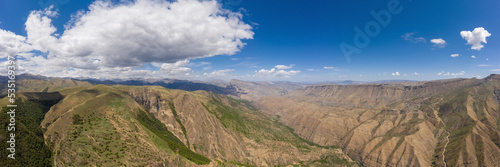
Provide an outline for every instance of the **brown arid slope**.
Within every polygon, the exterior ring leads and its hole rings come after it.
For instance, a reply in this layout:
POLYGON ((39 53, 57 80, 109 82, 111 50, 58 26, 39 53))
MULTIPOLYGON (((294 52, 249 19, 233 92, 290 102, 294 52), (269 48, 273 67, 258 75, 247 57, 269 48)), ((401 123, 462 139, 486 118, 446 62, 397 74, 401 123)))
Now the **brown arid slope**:
POLYGON ((246 99, 251 99, 251 100, 264 96, 281 96, 289 94, 291 90, 297 89, 303 87, 303 85, 294 83, 281 82, 273 84, 266 82, 255 82, 243 81, 234 79, 225 85, 227 88, 231 88, 235 89, 236 93, 237 96, 246 99))
POLYGON ((492 75, 484 79, 457 79, 406 84, 360 85, 339 85, 313 86, 294 91, 287 96, 277 97, 262 97, 256 101, 256 106, 264 113, 278 115, 279 121, 295 130, 300 136, 320 145, 327 146, 340 146, 354 159, 364 166, 500 166, 500 160, 500 104, 500 75, 492 75))
MULTIPOLYGON (((299 90, 300 84, 232 81, 230 87, 239 90, 240 96, 254 100, 254 103, 241 99, 200 90, 191 92, 164 88, 159 86, 118 86, 92 85, 86 82, 64 79, 38 80, 21 80, 19 98, 34 107, 40 106, 45 107, 43 121, 35 125, 41 125, 40 141, 53 151, 53 163, 57 166, 267 166, 451 166, 500 166, 500 75, 492 75, 484 79, 458 79, 423 82, 353 85, 333 85, 311 86, 299 90)), ((3 98, 0 103, 5 105, 7 98, 3 98)))
POLYGON ((301 139, 297 137, 286 127, 276 122, 272 121, 265 115, 253 109, 253 107, 244 101, 221 95, 204 91, 188 92, 177 90, 169 90, 157 87, 122 87, 126 92, 140 104, 144 106, 171 131, 187 145, 198 153, 206 156, 211 159, 215 159, 226 162, 232 161, 250 165, 265 166, 294 164, 307 163, 312 160, 318 160, 325 156, 332 154, 337 156, 339 155, 344 159, 350 159, 344 155, 340 149, 332 148, 323 148, 309 145, 301 139))
POLYGON ((446 92, 462 87, 472 85, 479 81, 476 79, 454 79, 450 80, 443 80, 415 83, 401 83, 379 84, 353 85, 334 85, 310 86, 304 89, 300 89, 292 92, 290 97, 296 96, 303 97, 317 97, 330 105, 354 107, 372 107, 383 104, 390 104, 410 99, 416 97, 424 97, 446 92))
POLYGON ((307 165, 311 166, 332 165, 344 166, 357 165, 340 148, 320 146, 298 137, 291 129, 276 121, 274 117, 266 115, 256 110, 246 101, 236 99, 226 96, 204 91, 188 92, 180 90, 173 90, 155 86, 112 86, 97 85, 90 87, 79 87, 63 89, 58 92, 65 97, 49 110, 41 124, 46 142, 54 151, 54 164, 58 166, 93 166, 97 165, 112 166, 196 166, 200 165, 217 166, 246 166, 307 165))
POLYGON ((89 83, 84 81, 80 81, 69 79, 53 79, 51 80, 21 80, 17 83, 19 87, 18 91, 23 92, 52 92, 60 90, 65 88, 76 87, 89 87, 93 85, 89 83))

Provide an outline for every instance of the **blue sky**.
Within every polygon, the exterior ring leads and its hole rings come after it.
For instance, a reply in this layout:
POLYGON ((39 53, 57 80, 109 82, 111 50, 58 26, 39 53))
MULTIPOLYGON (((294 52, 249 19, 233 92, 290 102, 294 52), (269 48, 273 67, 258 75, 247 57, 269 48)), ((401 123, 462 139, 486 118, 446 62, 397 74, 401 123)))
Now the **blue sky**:
MULTIPOLYGON (((119 48, 113 50, 101 49, 92 53, 80 48, 93 45, 71 45, 72 49, 64 50, 64 36, 73 37, 71 32, 97 34, 101 37, 103 32, 97 32, 89 26, 72 25, 69 32, 65 27, 72 18, 88 18, 79 20, 84 25, 100 22, 105 30, 108 26, 104 17, 89 17, 98 13, 88 8, 95 1, 59 0, 45 0, 37 1, 22 0, 18 1, 0 1, 0 29, 14 33, 18 36, 27 38, 23 43, 34 49, 22 49, 20 65, 28 72, 42 75, 105 78, 121 77, 136 78, 145 76, 153 78, 172 78, 205 80, 220 79, 266 80, 313 81, 355 80, 366 81, 395 79, 400 80, 429 80, 462 77, 484 77, 493 73, 500 73, 500 22, 500 1, 441 1, 421 0, 417 1, 401 0, 370 1, 366 0, 340 1, 302 1, 280 0, 265 1, 257 0, 220 0, 217 4, 241 16, 234 17, 230 14, 220 14, 221 18, 236 18, 240 23, 227 27, 231 31, 221 32, 210 29, 203 31, 215 35, 198 37, 202 39, 213 40, 215 36, 234 37, 233 41, 229 40, 228 46, 200 42, 192 48, 207 48, 207 50, 192 51, 189 42, 179 46, 155 38, 146 38, 136 43, 140 44, 150 39, 164 48, 181 48, 175 51, 157 50, 150 51, 142 48, 135 50, 122 43, 108 44, 118 40, 109 40, 113 35, 100 38, 107 46, 119 48), (366 25, 375 22, 380 25, 370 12, 388 11, 388 4, 399 3, 400 13, 391 13, 391 18, 386 26, 380 26, 379 32, 369 37, 370 41, 364 48, 359 48, 360 53, 353 53, 348 61, 340 46, 341 42, 355 46, 354 38, 357 34, 354 28, 359 27, 364 33, 366 25), (49 36, 36 31, 43 28, 32 28, 31 34, 43 34, 29 37, 27 23, 31 11, 40 11, 39 20, 46 16, 51 20, 50 24, 57 30, 49 36), (52 48, 50 42, 36 42, 36 38, 57 41, 52 48), (431 39, 443 39, 441 44, 432 43, 431 39), (48 14, 43 11, 53 3, 53 7, 48 14), (69 52, 81 49, 81 54, 69 52), (131 52, 118 52, 129 48, 131 52), (88 21, 97 18, 105 21, 88 21), (480 42, 483 37, 488 43, 480 42), (83 10, 82 16, 76 14, 83 10), (467 31, 471 31, 471 35, 467 36, 467 31), (136 57, 128 54, 142 55, 136 57), (54 61, 51 57, 59 58, 54 61), (57 70, 65 72, 53 72, 57 70), (467 39, 471 40, 469 45, 467 39)), ((118 10, 120 6, 133 6, 134 2, 113 2, 110 7, 104 7, 99 11, 112 11, 127 18, 128 9, 118 10)), ((151 21, 136 21, 143 27, 151 27, 153 33, 158 21, 170 26, 169 20, 162 17, 152 17, 151 21)), ((186 17, 174 16, 175 25, 196 26, 198 20, 186 17), (176 20, 183 18, 190 21, 176 20)), ((139 25, 124 23, 120 25, 124 32, 134 32, 138 29, 128 30, 128 25, 139 25)), ((187 0, 185 6, 179 5, 181 9, 200 4, 187 0)), ((190 35, 190 30, 174 32, 182 34, 181 38, 190 35)), ((215 26, 220 29, 220 25, 207 23, 205 27, 215 26)), ((156 14, 166 17, 169 12, 156 14)), ((119 21, 119 16, 109 18, 119 21)), ((121 35, 119 39, 128 39, 121 35)), ((43 22, 37 22, 33 27, 43 22)), ((186 41, 179 40, 178 44, 186 41)))

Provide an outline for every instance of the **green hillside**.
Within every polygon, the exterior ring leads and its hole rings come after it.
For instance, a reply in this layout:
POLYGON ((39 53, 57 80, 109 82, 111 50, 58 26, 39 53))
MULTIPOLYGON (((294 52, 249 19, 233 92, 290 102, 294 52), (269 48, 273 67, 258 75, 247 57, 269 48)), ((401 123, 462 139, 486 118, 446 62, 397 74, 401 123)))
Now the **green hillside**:
POLYGON ((15 124, 15 160, 7 157, 7 155, 11 153, 7 150, 8 145, 6 143, 11 138, 4 138, 10 135, 10 133, 7 129, 7 126, 11 117, 7 113, 10 108, 3 107, 0 117, 0 142, 3 144, 0 144, 0 166, 8 167, 9 166, 53 166, 52 148, 44 143, 43 131, 40 125, 43 119, 45 114, 49 109, 51 105, 50 102, 44 101, 24 101, 20 99, 18 100, 15 116, 16 121, 15 124))

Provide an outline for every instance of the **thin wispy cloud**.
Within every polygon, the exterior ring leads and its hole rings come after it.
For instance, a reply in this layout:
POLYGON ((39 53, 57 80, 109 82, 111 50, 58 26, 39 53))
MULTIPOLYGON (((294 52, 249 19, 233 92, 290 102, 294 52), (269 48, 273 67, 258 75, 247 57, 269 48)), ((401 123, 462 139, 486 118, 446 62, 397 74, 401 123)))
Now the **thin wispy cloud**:
POLYGON ((417 33, 416 32, 413 32, 404 34, 401 36, 404 40, 409 41, 415 43, 426 43, 426 39, 422 37, 417 37, 413 36, 417 33))
POLYGON ((233 68, 236 67, 241 67, 252 68, 259 67, 257 62, 251 61, 242 61, 242 62, 235 64, 230 65, 228 66, 233 68))
POLYGON ((329 70, 337 68, 335 67, 326 66, 322 68, 329 70))
POLYGON ((189 66, 198 67, 210 65, 213 63, 209 62, 202 62, 204 61, 197 63, 189 63, 189 66))
POLYGON ((340 68, 340 67, 326 66, 323 67, 324 70, 339 71, 345 71, 345 70, 340 68))
POLYGON ((226 77, 230 75, 229 73, 235 71, 234 69, 225 69, 223 70, 217 70, 210 73, 205 73, 202 75, 208 77, 213 78, 221 78, 226 77))

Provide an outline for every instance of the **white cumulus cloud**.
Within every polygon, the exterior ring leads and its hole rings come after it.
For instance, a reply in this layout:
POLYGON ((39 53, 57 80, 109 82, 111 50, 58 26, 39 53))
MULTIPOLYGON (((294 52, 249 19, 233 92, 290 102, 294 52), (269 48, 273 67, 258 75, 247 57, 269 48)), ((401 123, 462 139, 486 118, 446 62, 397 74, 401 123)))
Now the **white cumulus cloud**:
POLYGON ((432 46, 441 48, 445 47, 446 43, 447 45, 446 41, 441 38, 437 38, 439 39, 432 39, 429 41, 435 45, 432 46))
POLYGON ((391 74, 394 76, 400 76, 400 73, 399 72, 395 72, 391 74))
POLYGON ((476 50, 481 50, 484 46, 483 47, 482 43, 487 43, 486 38, 491 36, 491 33, 490 33, 482 27, 476 27, 472 32, 470 31, 461 31, 460 34, 461 35, 463 39, 467 40, 467 44, 472 45, 471 49, 476 50))
POLYGON ((50 7, 46 9, 33 11, 29 14, 25 26, 27 37, 20 36, 5 30, 0 30, 0 56, 5 57, 5 53, 14 54, 36 50, 43 52, 43 56, 31 54, 24 54, 25 59, 20 61, 24 64, 19 67, 30 73, 52 76, 82 76, 95 77, 110 76, 114 78, 120 78, 128 74, 133 75, 145 76, 158 75, 162 77, 180 74, 184 75, 189 74, 190 68, 177 65, 182 65, 190 59, 194 59, 219 55, 232 55, 239 51, 246 45, 243 40, 253 38, 252 27, 242 21, 243 14, 224 9, 214 0, 201 1, 197 0, 178 0, 173 2, 162 0, 138 0, 131 2, 124 2, 114 3, 110 1, 98 0, 90 5, 88 10, 75 13, 60 34, 52 23, 57 13, 50 7), (159 71, 136 69, 146 64, 157 65, 162 64, 159 71))
POLYGON ((25 37, 18 35, 12 32, 0 29, 0 58, 7 58, 10 54, 10 56, 14 56, 22 52, 31 50, 31 47, 27 44, 25 43, 26 39, 25 37))
POLYGON ((169 76, 188 75, 192 68, 184 67, 189 64, 189 60, 183 60, 173 63, 163 63, 160 68, 159 73, 162 73, 164 75, 169 76))
POLYGON ((451 54, 450 57, 454 57, 452 58, 457 57, 460 55, 458 54, 451 54))
POLYGON ((470 57, 475 59, 477 57, 473 55, 470 57))
POLYGON ((302 71, 290 70, 287 71, 283 69, 279 70, 276 65, 275 68, 269 69, 270 70, 264 69, 260 69, 262 70, 255 71, 254 77, 263 78, 272 78, 279 77, 288 78, 301 72, 302 71))
POLYGON ((47 51, 51 54, 63 57, 73 57, 96 58, 102 60, 101 65, 113 67, 137 66, 143 63, 156 62, 170 63, 186 59, 209 57, 216 55, 232 55, 245 45, 241 40, 253 38, 252 27, 241 21, 241 14, 231 12, 220 8, 216 1, 181 0, 173 2, 146 0, 138 0, 134 2, 116 5, 106 1, 96 1, 89 7, 89 11, 76 13, 60 37, 54 35, 56 28, 51 24, 53 13, 49 9, 31 12, 26 23, 26 29, 28 36, 28 41, 38 50, 47 51))

